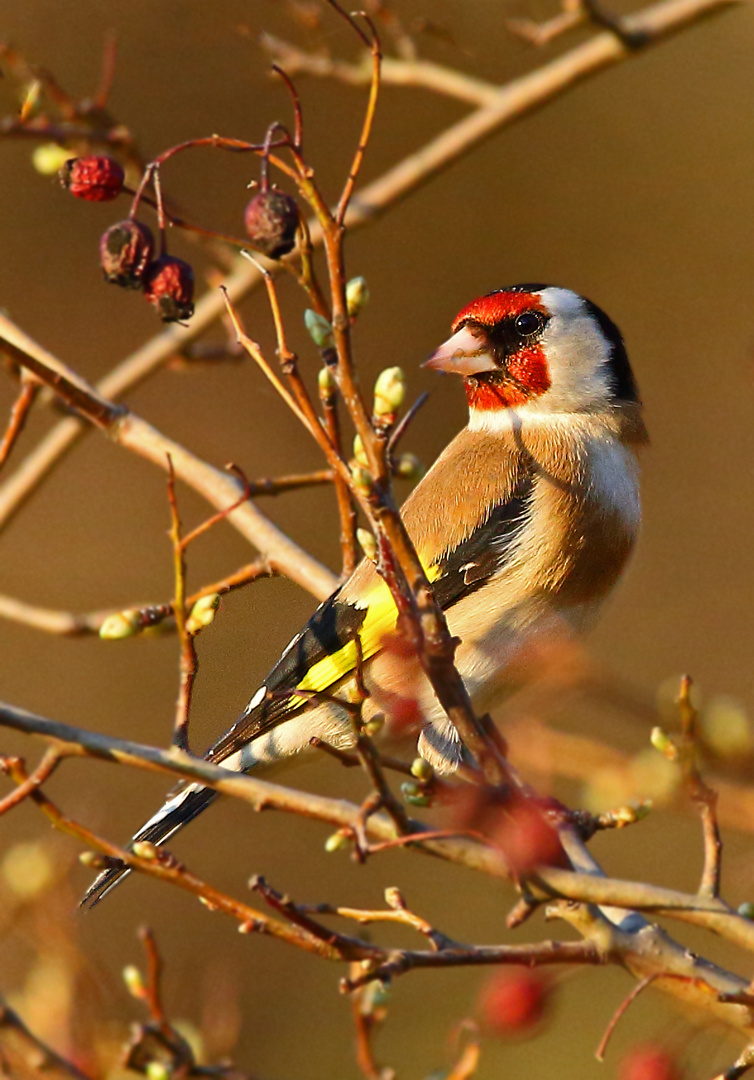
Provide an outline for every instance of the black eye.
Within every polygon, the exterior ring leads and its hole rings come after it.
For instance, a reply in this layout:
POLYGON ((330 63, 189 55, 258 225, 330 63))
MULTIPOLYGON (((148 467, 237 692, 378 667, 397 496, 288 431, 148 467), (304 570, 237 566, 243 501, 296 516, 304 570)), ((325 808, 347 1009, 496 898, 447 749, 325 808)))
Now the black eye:
POLYGON ((519 335, 523 337, 531 337, 541 330, 545 322, 545 318, 541 313, 532 311, 520 313, 515 320, 515 328, 519 335))

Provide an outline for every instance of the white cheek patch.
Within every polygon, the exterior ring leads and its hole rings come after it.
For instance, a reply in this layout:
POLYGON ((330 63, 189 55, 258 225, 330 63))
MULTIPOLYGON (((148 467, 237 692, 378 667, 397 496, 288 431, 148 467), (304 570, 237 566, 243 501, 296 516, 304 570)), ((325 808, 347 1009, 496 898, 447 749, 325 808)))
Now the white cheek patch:
POLYGON ((548 359, 548 371, 552 386, 540 397, 527 404, 533 410, 560 412, 576 411, 613 401, 608 367, 611 346, 577 294, 565 289, 547 288, 541 292, 542 300, 551 317, 542 337, 542 347, 548 359))

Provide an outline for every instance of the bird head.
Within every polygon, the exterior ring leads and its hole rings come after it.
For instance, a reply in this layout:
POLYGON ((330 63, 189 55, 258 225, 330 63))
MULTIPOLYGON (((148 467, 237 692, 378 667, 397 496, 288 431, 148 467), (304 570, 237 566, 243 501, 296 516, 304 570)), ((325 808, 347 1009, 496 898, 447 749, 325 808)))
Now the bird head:
POLYGON ((622 403, 639 403, 638 393, 621 335, 609 317, 591 302, 568 289, 541 285, 518 285, 492 292, 470 303, 460 311, 452 325, 452 334, 424 364, 431 369, 463 375, 472 418, 484 416, 491 420, 503 410, 531 413, 566 413, 603 411, 622 403))

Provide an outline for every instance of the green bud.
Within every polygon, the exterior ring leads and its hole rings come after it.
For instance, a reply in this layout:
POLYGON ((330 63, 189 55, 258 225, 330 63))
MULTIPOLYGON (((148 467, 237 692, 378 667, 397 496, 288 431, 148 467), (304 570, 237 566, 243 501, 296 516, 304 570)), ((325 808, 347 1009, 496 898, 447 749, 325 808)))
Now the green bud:
POLYGON ((135 965, 127 965, 122 972, 122 977, 129 992, 133 997, 140 1000, 146 998, 147 990, 141 972, 135 965))
POLYGON ((358 541, 365 556, 373 562, 376 560, 377 552, 377 545, 376 540, 371 531, 365 528, 357 528, 356 535, 358 541))
POLYGON ((350 843, 350 839, 349 835, 339 830, 339 831, 329 836, 325 842, 324 848, 327 853, 332 853, 342 849, 348 847, 350 843))
POLYGON ((678 750, 672 740, 661 727, 657 726, 652 729, 650 736, 650 741, 653 747, 665 756, 669 760, 673 761, 678 759, 678 750))
POLYGON ((404 782, 401 786, 401 791, 406 802, 410 805, 418 807, 427 807, 431 805, 431 796, 418 784, 411 782, 404 782))
POLYGON ((318 387, 321 400, 332 397, 335 393, 337 389, 337 384, 332 370, 328 364, 320 369, 318 376, 318 387))
POLYGON ((349 316, 353 319, 357 317, 366 305, 370 298, 370 293, 366 280, 363 276, 359 276, 352 279, 347 283, 345 292, 346 296, 347 309, 349 316))
POLYGON ((307 329, 316 346, 321 349, 334 347, 334 341, 332 327, 329 321, 312 309, 307 309, 304 313, 304 321, 307 329))
POLYGON ((356 490, 365 496, 369 497, 373 491, 373 480, 369 470, 358 465, 351 467, 351 473, 356 490))
POLYGON ((402 368, 394 367, 382 371, 375 382, 374 393, 374 415, 379 417, 396 414, 403 404, 406 392, 406 381, 402 368))
POLYGON ((32 153, 32 165, 37 172, 44 176, 52 176, 58 173, 59 171, 72 156, 72 152, 54 143, 45 143, 36 147, 32 153))
POLYGON ((370 736, 375 736, 381 731, 385 724, 386 719, 384 713, 379 712, 372 715, 368 721, 364 724, 363 729, 366 734, 370 736))
POLYGON ((100 638, 104 640, 120 640, 137 634, 141 627, 141 615, 139 609, 127 609, 107 617, 102 624, 99 631, 100 638))
POLYGON ((186 622, 186 628, 189 634, 195 635, 211 624, 218 608, 220 597, 218 593, 211 593, 197 600, 193 606, 186 622))
POLYGON ((433 779, 434 775, 434 770, 430 763, 423 758, 418 757, 411 763, 411 774, 417 779, 425 783, 433 779))
POLYGON ((365 468, 368 468, 369 463, 368 459, 361 436, 357 434, 354 438, 353 445, 353 451, 354 457, 357 463, 365 468))
POLYGON ((741 903, 737 910, 739 915, 749 920, 754 920, 754 903, 749 901, 741 903))
POLYGON ((131 846, 133 853, 140 858, 149 861, 154 861, 158 858, 159 850, 157 846, 150 841, 135 841, 131 846))
POLYGON ((145 1069, 145 1074, 148 1080, 170 1080, 172 1072, 168 1065, 160 1061, 152 1060, 147 1063, 145 1069))
POLYGON ((106 856, 94 851, 85 851, 80 853, 78 857, 81 864, 89 868, 98 870, 106 868, 109 864, 106 856))
POLYGON ((416 456, 410 453, 403 453, 395 463, 394 468, 395 475, 403 479, 416 482, 422 478, 426 473, 426 469, 416 456))

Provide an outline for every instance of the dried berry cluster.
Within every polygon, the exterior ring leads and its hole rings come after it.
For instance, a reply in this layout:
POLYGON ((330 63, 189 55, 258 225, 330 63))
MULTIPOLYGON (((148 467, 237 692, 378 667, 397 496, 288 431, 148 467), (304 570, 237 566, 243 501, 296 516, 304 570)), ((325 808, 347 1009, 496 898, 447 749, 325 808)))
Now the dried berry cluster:
MULTIPOLYGON (((99 240, 100 261, 106 281, 126 288, 142 290, 147 300, 153 304, 164 322, 182 321, 192 317, 194 310, 194 273, 190 264, 163 251, 155 258, 155 240, 152 231, 133 216, 139 199, 137 195, 132 216, 109 227, 99 240)), ((248 203, 244 217, 246 230, 253 246, 270 259, 278 259, 294 250, 300 219, 298 205, 294 199, 275 187, 269 188, 264 186, 248 203)), ((111 157, 101 154, 69 159, 59 172, 62 185, 75 197, 94 202, 112 201, 126 189, 124 168, 111 157)))
MULTIPOLYGON (((194 274, 191 266, 179 258, 165 254, 154 258, 155 246, 153 234, 145 224, 130 218, 110 226, 99 240, 100 260, 106 281, 128 288, 143 290, 146 299, 154 305, 163 321, 168 322, 189 319, 193 313, 194 274)), ((89 201, 101 202, 114 200, 124 189, 125 177, 121 164, 107 156, 93 155, 69 160, 60 171, 61 184, 76 197, 89 201)))

